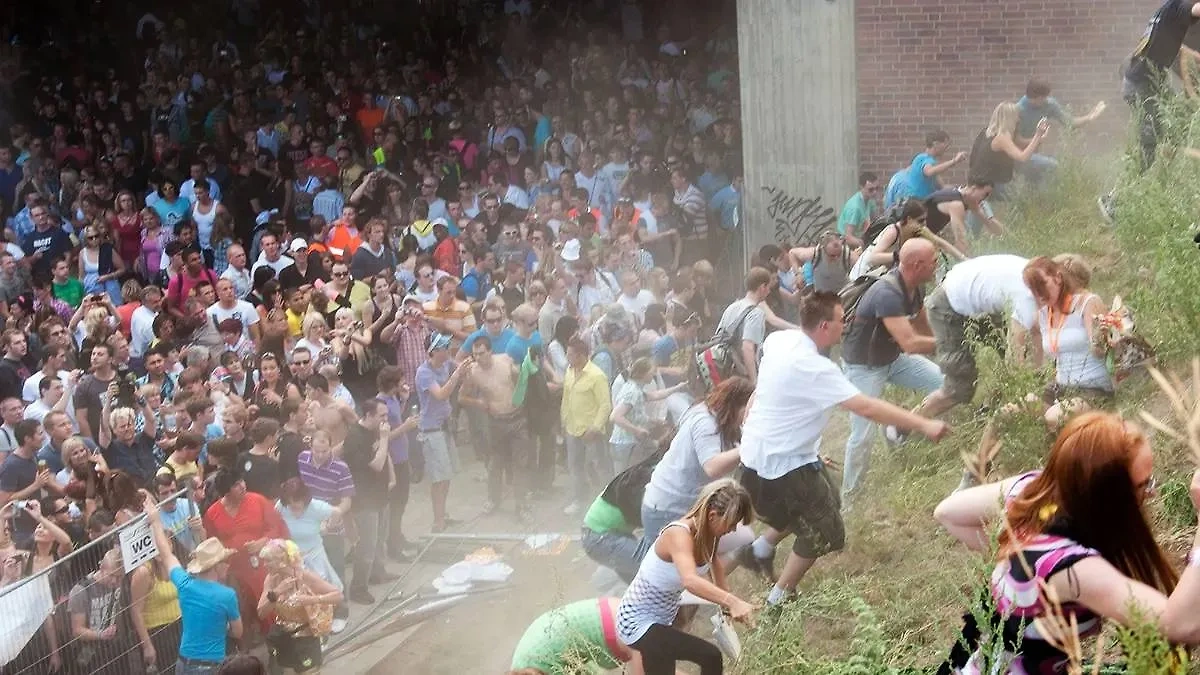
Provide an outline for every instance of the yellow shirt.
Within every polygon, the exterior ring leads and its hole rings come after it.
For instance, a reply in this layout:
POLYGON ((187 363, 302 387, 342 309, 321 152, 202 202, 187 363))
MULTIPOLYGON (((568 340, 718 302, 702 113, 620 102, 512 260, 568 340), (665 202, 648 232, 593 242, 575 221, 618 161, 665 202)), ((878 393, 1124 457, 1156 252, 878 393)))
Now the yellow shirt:
POLYGON ((177 482, 199 473, 199 468, 198 463, 194 461, 183 464, 177 464, 170 455, 165 461, 163 466, 158 469, 157 475, 172 474, 175 476, 177 482))
POLYGON ((146 628, 152 629, 178 621, 181 617, 181 611, 178 599, 178 593, 174 584, 170 580, 154 579, 146 597, 143 611, 146 628))
POLYGON ((612 407, 607 377, 599 367, 590 361, 580 371, 568 366, 564 380, 561 418, 564 429, 570 436, 579 437, 590 431, 602 433, 607 429, 608 420, 612 407))
POLYGON ((285 310, 285 315, 288 323, 289 335, 297 338, 302 337, 303 333, 302 327, 304 318, 304 315, 295 313, 290 307, 285 310))

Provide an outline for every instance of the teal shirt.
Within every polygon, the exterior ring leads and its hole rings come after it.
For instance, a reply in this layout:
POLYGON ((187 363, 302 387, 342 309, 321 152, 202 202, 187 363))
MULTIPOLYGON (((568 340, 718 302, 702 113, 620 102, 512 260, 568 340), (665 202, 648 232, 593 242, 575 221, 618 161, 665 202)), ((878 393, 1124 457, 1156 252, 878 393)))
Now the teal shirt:
POLYGON ((865 229, 865 225, 870 219, 870 208, 860 189, 845 204, 840 214, 837 227, 839 234, 845 235, 849 226, 853 227, 856 234, 861 236, 865 229))

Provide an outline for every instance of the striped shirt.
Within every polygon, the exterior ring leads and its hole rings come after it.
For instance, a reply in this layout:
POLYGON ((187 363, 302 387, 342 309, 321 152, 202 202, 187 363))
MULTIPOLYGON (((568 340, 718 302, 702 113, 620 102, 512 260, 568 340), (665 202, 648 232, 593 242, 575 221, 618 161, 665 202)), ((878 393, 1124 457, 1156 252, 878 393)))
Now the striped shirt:
POLYGON ((313 497, 335 505, 341 498, 352 498, 355 494, 355 485, 350 471, 347 465, 341 460, 333 459, 323 466, 317 465, 313 459, 312 452, 307 450, 300 453, 297 462, 300 476, 303 482, 309 489, 313 497))
POLYGON ((689 184, 683 193, 676 191, 673 196, 673 203, 682 210, 693 234, 699 235, 707 233, 707 203, 702 193, 693 185, 689 184))
POLYGON ((438 321, 444 323, 444 331, 455 332, 461 331, 469 334, 477 328, 476 321, 470 305, 466 302, 455 298, 448 307, 443 307, 437 299, 424 303, 423 310, 426 318, 432 321, 438 321))

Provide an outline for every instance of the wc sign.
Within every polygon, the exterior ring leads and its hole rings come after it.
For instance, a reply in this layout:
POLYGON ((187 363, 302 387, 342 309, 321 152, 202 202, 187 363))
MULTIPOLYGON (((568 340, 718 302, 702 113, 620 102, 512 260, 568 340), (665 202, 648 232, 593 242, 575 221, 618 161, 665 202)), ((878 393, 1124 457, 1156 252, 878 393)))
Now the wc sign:
POLYGON ((144 517, 122 530, 119 536, 119 540, 125 571, 128 574, 145 562, 156 557, 158 552, 148 519, 144 517))

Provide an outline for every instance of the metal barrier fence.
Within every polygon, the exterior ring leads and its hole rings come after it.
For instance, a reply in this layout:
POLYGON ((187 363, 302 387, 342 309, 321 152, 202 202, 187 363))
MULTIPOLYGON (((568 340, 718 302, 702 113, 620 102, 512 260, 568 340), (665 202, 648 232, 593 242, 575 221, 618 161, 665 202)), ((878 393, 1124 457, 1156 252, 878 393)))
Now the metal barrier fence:
MULTIPOLYGON (((154 675, 174 672, 181 630, 178 604, 173 585, 156 563, 157 553, 148 537, 150 524, 144 514, 140 514, 34 572, 33 567, 47 556, 39 554, 40 545, 52 536, 40 525, 30 552, 17 552, 23 569, 20 580, 12 581, 12 568, 7 569, 0 591, 0 675, 85 674, 154 675)), ((182 489, 159 502, 165 528, 182 561, 200 540, 188 526, 188 516, 200 516, 188 489, 182 489)))

